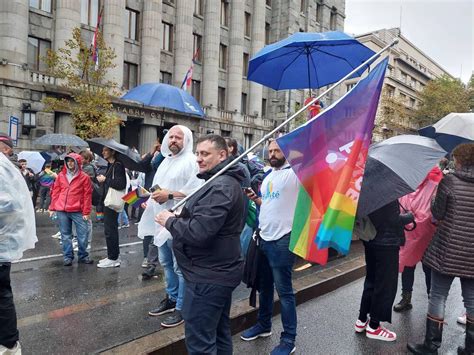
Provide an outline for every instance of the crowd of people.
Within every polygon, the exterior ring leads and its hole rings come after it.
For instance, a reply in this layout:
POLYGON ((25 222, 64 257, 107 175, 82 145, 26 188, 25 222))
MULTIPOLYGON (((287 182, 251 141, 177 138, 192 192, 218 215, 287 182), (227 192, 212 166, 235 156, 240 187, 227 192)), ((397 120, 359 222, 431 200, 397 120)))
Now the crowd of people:
MULTIPOLYGON (((64 266, 72 266, 74 259, 73 233, 77 241, 77 262, 89 265, 95 263, 88 251, 92 235, 91 212, 95 209, 97 218, 102 219, 108 256, 95 264, 101 269, 120 267, 119 229, 129 227, 129 213, 136 216, 139 237, 143 239, 143 279, 150 279, 163 269, 166 286, 166 297, 148 312, 150 316, 168 315, 161 322, 162 327, 174 327, 184 323, 188 354, 232 354, 232 340, 230 328, 230 312, 233 290, 241 283, 244 267, 251 245, 259 250, 256 287, 259 294, 258 321, 239 336, 244 342, 271 336, 274 289, 279 295, 283 328, 278 346, 270 354, 292 354, 296 351, 297 315, 292 280, 295 255, 288 249, 300 182, 274 139, 269 141, 267 166, 245 158, 216 177, 217 173, 243 151, 235 139, 212 134, 199 138, 194 145, 191 129, 177 124, 141 158, 139 172, 129 171, 117 151, 105 146, 101 153, 107 163, 96 167, 94 154, 86 149, 77 154, 72 152, 63 157, 64 165, 57 171, 48 162, 38 175, 28 169, 27 161, 16 161, 11 139, 5 134, 0 134, 0 178, 4 169, 23 177, 23 188, 34 201, 38 213, 47 211, 57 223, 62 245, 64 266), (139 186, 150 192, 150 199, 133 209, 116 201, 127 192, 139 186), (172 212, 178 202, 189 197, 184 206, 172 212), (39 201, 32 195, 37 185, 39 201)), ((457 351, 461 354, 474 354, 474 201, 474 144, 462 144, 453 151, 451 166, 443 161, 407 200, 393 201, 367 216, 375 231, 371 237, 363 238, 367 271, 355 331, 375 340, 394 341, 397 335, 383 326, 381 322, 391 322, 392 310, 405 311, 411 308, 411 295, 416 264, 422 261, 429 295, 425 341, 420 344, 407 344, 413 354, 436 354, 441 344, 446 297, 454 277, 460 277, 465 307, 466 341, 457 351), (416 233, 423 234, 424 245, 414 247, 411 242, 415 224, 421 225, 416 233), (400 271, 402 276, 402 300, 394 306, 400 271), (423 205, 412 203, 419 196, 428 196, 423 205)), ((11 250, 6 250, 0 240, 0 296, 2 300, 0 316, 0 350, 19 347, 15 311, 10 284, 11 250)), ((8 231, 26 223, 26 207, 24 217, 8 222, 3 217, 12 196, 3 193, 0 197, 0 229, 7 240, 16 237, 8 231)), ((15 248, 32 247, 30 240, 15 248)))

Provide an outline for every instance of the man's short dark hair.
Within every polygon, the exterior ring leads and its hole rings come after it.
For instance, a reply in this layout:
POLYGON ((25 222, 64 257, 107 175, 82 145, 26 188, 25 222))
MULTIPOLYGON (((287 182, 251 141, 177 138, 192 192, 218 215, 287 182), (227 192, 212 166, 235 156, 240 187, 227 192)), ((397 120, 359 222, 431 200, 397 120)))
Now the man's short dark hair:
POLYGON ((228 152, 228 149, 226 141, 222 136, 214 134, 210 134, 201 137, 198 139, 196 144, 203 143, 201 142, 209 141, 219 150, 224 150, 228 152))
POLYGON ((27 160, 25 159, 20 159, 19 158, 18 163, 24 163, 22 162, 27 163, 27 160))

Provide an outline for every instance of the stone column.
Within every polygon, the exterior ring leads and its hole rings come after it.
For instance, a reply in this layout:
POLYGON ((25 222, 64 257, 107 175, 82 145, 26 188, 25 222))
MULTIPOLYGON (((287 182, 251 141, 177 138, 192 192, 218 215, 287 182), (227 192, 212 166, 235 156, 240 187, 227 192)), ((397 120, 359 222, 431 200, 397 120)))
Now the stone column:
POLYGON ((140 154, 144 154, 147 152, 149 152, 153 145, 156 141, 157 137, 157 127, 155 126, 143 124, 140 127, 140 135, 139 150, 140 154))
POLYGON ((177 0, 176 7, 176 11, 174 51, 174 66, 173 81, 175 86, 180 87, 186 74, 192 63, 193 51, 193 22, 194 2, 187 0, 177 0))
POLYGON ((208 111, 212 115, 217 114, 218 90, 218 78, 219 68, 218 70, 220 35, 220 19, 219 15, 220 4, 220 0, 207 0, 205 5, 204 18, 205 30, 204 28, 203 49, 203 73, 202 86, 203 90, 202 95, 202 102, 203 106, 212 106, 212 110, 208 111))
POLYGON ((243 52, 244 30, 244 1, 232 1, 231 6, 230 33, 229 59, 228 68, 228 78, 227 85, 228 97, 227 104, 228 110, 240 112, 241 108, 242 83, 243 65, 243 52))
POLYGON ((140 76, 140 83, 159 82, 160 78, 160 62, 162 34, 162 18, 161 14, 162 4, 162 0, 148 0, 143 2, 141 43, 140 76))
POLYGON ((0 58, 5 58, 8 63, 17 64, 13 65, 0 66, 0 77, 8 79, 24 81, 27 80, 27 72, 19 66, 27 62, 28 34, 29 0, 10 0, 8 1, 0 1, 0 58))
POLYGON ((123 72, 124 50, 124 27, 125 5, 125 0, 108 0, 104 2, 103 21, 103 37, 106 45, 114 48, 116 56, 114 61, 115 67, 109 70, 106 76, 106 80, 112 80, 117 84, 119 88, 123 86, 123 72))
MULTIPOLYGON (((265 1, 254 1, 253 11, 252 16, 252 50, 251 57, 255 55, 258 51, 264 47, 265 35, 265 1)), ((256 83, 250 82, 249 93, 249 108, 248 113, 252 115, 256 112, 261 116, 262 90, 262 86, 256 83)))
POLYGON ((64 48, 66 41, 71 39, 73 30, 76 27, 80 27, 81 15, 81 2, 76 0, 56 0, 55 32, 54 35, 54 45, 53 47, 56 51, 60 48, 64 48))

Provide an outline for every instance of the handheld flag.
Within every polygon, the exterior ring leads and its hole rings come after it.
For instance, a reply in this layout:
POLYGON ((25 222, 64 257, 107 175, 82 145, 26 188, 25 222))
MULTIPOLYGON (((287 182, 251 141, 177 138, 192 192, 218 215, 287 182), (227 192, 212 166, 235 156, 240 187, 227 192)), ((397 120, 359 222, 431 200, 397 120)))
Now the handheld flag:
POLYGON ((192 63, 185 76, 181 86, 181 89, 186 90, 190 87, 192 82, 193 68, 195 61, 199 53, 199 48, 197 48, 194 54, 192 59, 192 63))
POLYGON ((134 207, 138 207, 143 203, 147 201, 150 196, 150 193, 144 188, 138 185, 137 189, 134 190, 124 195, 122 198, 126 203, 133 206, 134 207))
POLYGON ((300 192, 295 213, 290 245, 290 250, 307 260, 323 264, 327 263, 327 248, 331 247, 344 254, 348 253, 350 245, 360 191, 368 150, 371 140, 373 127, 388 60, 387 58, 376 66, 371 73, 343 97, 320 115, 285 136, 278 138, 279 145, 304 188, 300 192))

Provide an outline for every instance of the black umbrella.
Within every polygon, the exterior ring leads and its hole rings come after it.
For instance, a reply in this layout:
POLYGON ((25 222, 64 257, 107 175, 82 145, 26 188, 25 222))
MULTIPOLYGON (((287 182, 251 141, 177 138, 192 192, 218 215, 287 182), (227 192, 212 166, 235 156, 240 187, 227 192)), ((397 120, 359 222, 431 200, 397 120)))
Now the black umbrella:
POLYGON ((436 141, 430 138, 411 135, 401 135, 386 140, 370 147, 365 169, 358 205, 357 216, 365 216, 391 202, 409 193, 414 192, 430 171, 445 155, 446 151, 442 149, 436 141))
POLYGON ((87 141, 92 152, 101 155, 104 147, 114 150, 117 154, 116 156, 124 165, 127 168, 134 171, 142 171, 142 168, 140 164, 141 159, 140 155, 136 152, 132 150, 127 146, 119 143, 112 139, 98 138, 92 138, 87 141))
POLYGON ((88 145, 86 141, 77 136, 69 134, 55 133, 47 134, 33 141, 34 144, 39 145, 49 145, 68 146, 87 147, 88 145))

